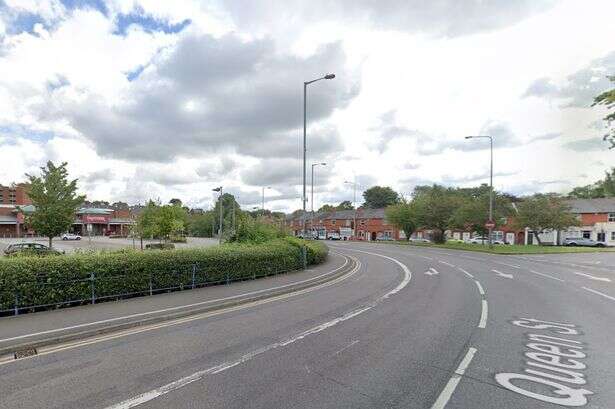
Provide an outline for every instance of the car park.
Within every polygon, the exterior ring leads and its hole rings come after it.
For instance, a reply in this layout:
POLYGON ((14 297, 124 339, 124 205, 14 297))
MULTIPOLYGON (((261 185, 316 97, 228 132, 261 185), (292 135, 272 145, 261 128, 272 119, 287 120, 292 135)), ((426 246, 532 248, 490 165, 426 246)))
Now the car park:
POLYGON ((605 243, 599 242, 589 238, 579 237, 574 237, 572 238, 566 238, 564 241, 564 246, 571 246, 592 247, 606 247, 605 243))
POLYGON ((431 241, 427 239, 423 238, 410 238, 408 241, 412 243, 431 243, 431 241))
POLYGON ((27 242, 21 243, 9 244, 4 251, 5 256, 14 256, 20 254, 47 255, 56 255, 65 254, 62 252, 60 252, 45 245, 38 243, 27 242))
POLYGON ((65 241, 70 240, 81 240, 82 238, 81 236, 76 234, 70 233, 64 233, 61 237, 61 239, 65 241))

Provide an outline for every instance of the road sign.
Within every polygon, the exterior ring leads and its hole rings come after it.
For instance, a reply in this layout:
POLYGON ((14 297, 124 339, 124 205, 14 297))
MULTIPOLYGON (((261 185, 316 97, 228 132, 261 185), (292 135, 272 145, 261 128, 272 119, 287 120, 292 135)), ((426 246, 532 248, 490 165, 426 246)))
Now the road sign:
POLYGON ((495 226, 495 222, 491 220, 490 220, 485 223, 485 228, 489 229, 493 229, 495 226))

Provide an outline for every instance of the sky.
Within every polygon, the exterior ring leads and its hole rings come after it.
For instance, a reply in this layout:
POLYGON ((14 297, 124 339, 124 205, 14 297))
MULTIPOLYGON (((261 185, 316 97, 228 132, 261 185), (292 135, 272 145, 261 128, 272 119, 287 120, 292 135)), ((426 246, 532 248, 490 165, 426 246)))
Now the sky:
POLYGON ((125 201, 131 204, 179 198, 189 207, 211 208, 216 196, 211 189, 221 185, 247 210, 260 205, 264 188, 267 209, 290 212, 301 207, 302 173, 303 83, 335 72, 336 79, 319 81, 307 86, 308 200, 311 163, 327 163, 314 169, 314 207, 353 199, 352 180, 358 183, 357 201, 365 188, 376 184, 389 186, 408 198, 416 185, 437 183, 463 187, 489 182, 489 141, 463 138, 467 135, 492 135, 494 142, 494 189, 518 195, 540 192, 565 192, 600 179, 615 162, 615 152, 603 141, 605 108, 591 106, 593 97, 611 86, 606 76, 615 74, 615 2, 608 0, 440 0, 427 2, 420 0, 261 1, 237 2, 186 0, 0 0, 0 185, 25 181, 25 173, 36 174, 47 161, 68 162, 69 173, 89 200, 125 201))

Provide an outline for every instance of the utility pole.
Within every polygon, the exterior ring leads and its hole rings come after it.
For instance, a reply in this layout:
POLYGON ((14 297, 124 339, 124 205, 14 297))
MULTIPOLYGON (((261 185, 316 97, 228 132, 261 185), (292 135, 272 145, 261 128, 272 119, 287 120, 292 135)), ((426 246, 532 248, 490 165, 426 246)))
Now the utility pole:
POLYGON ((493 248, 493 239, 492 235, 494 223, 493 218, 493 198, 494 194, 493 189, 493 140, 492 136, 488 135, 478 135, 476 136, 466 136, 465 139, 488 138, 490 142, 490 179, 489 202, 488 229, 488 240, 489 248, 493 248))
POLYGON ((314 229, 314 168, 317 166, 326 166, 327 164, 323 162, 321 163, 313 163, 311 166, 311 218, 311 222, 310 224, 312 232, 314 229))
POLYGON ((354 227, 353 228, 353 236, 356 241, 357 235, 356 236, 357 226, 356 227, 357 220, 357 213, 356 192, 357 184, 356 179, 356 175, 354 175, 353 180, 353 182, 347 181, 343 182, 346 184, 351 184, 353 187, 353 205, 354 209, 353 222, 354 227))
POLYGON ((219 244, 222 244, 223 222, 223 201, 222 203, 223 187, 221 186, 211 190, 214 191, 219 192, 219 227, 218 231, 219 239, 219 244))
MULTIPOLYGON (((307 86, 310 84, 323 79, 331 79, 335 78, 335 74, 328 74, 324 76, 310 81, 304 82, 303 97, 303 162, 303 181, 302 204, 302 225, 303 237, 305 240, 306 234, 306 199, 306 163, 307 145, 306 140, 307 118, 307 86)), ((307 250, 304 245, 302 248, 302 256, 303 268, 307 268, 307 250)))

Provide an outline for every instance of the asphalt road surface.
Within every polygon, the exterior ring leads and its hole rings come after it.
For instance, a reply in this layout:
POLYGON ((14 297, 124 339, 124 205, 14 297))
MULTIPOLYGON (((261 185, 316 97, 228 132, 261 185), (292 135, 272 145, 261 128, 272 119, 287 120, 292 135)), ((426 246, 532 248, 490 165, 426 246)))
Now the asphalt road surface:
POLYGON ((615 408, 615 254, 581 255, 505 256, 381 244, 335 243, 331 247, 360 261, 359 267, 335 284, 305 294, 211 317, 89 344, 0 365, 0 408, 486 408, 559 408, 566 407, 615 408))

